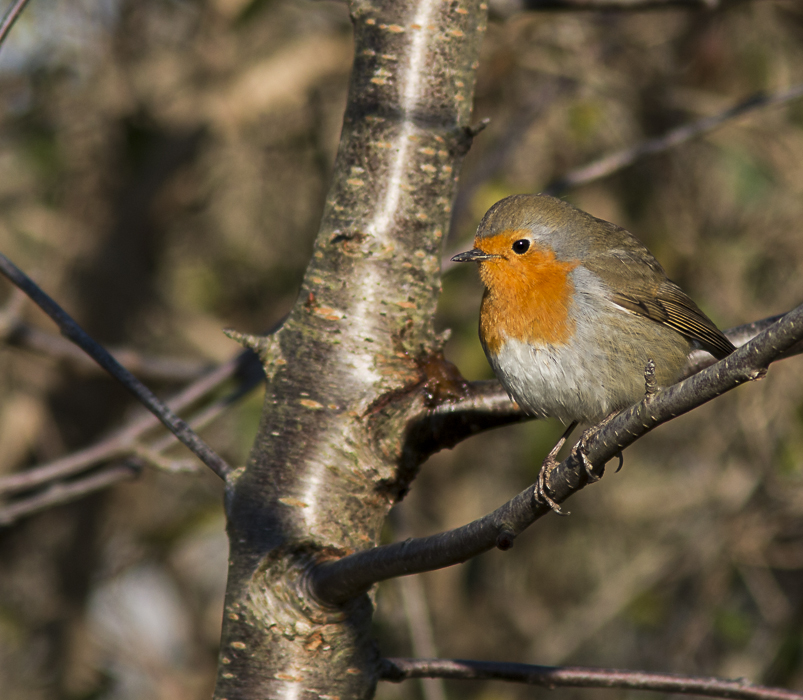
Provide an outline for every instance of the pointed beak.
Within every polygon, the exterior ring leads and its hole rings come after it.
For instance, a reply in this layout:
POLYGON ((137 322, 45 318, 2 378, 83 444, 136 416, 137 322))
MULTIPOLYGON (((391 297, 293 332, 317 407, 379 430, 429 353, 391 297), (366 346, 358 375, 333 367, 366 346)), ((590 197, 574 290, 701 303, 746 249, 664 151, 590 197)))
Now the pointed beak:
POLYGON ((458 254, 451 258, 451 261, 456 262, 474 262, 478 263, 493 259, 499 256, 493 254, 487 253, 479 249, 475 248, 474 249, 458 254))

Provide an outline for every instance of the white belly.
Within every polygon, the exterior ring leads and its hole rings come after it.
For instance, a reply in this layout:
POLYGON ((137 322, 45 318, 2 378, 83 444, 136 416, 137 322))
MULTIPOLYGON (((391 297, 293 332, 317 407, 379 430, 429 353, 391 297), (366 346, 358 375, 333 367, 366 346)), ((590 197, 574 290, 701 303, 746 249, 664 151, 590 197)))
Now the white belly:
POLYGON ((668 385, 675 382, 690 350, 690 342, 672 329, 616 306, 595 289, 597 293, 576 295, 570 313, 576 331, 566 344, 535 346, 509 338, 495 357, 485 352, 497 376, 510 395, 524 410, 533 415, 555 417, 566 423, 576 420, 586 423, 597 422, 611 413, 638 402, 645 393, 645 368, 650 358, 656 362, 656 377, 659 385, 668 385))

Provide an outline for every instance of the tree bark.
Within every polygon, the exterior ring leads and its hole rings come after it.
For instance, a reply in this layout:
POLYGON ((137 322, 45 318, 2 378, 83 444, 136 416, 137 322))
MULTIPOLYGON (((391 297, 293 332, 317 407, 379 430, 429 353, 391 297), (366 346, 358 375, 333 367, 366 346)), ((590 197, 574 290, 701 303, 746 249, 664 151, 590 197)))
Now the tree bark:
POLYGON ((318 603, 310 594, 304 573, 313 563, 375 546, 388 508, 403 495, 426 453, 405 444, 411 416, 446 392, 459 392, 462 385, 443 361, 433 319, 440 288, 440 255, 460 165, 473 137, 468 125, 479 48, 485 27, 487 6, 475 0, 454 2, 388 0, 350 3, 355 33, 355 59, 341 141, 323 219, 297 304, 281 329, 269 338, 243 340, 261 350, 268 381, 261 425, 247 465, 228 478, 226 503, 230 560, 216 696, 220 700, 285 697, 371 698, 379 673, 379 656, 370 632, 373 599, 366 594, 335 608, 318 603))

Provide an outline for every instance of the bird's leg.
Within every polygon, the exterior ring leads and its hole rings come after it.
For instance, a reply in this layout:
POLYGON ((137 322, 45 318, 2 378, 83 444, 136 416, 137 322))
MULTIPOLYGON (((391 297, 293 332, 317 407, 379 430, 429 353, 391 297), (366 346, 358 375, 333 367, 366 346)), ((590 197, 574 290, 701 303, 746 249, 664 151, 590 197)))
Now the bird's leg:
POLYGON ((551 473, 558 464, 556 457, 562 447, 571 433, 577 425, 577 421, 573 421, 567 428, 544 460, 541 467, 536 484, 536 494, 538 498, 549 505, 552 510, 559 514, 564 514, 560 507, 547 493, 547 481, 551 473))
MULTIPOLYGON (((589 440, 603 429, 619 412, 613 412, 602 420, 601 422, 585 430, 577 444, 572 449, 572 454, 581 461, 583 465, 590 483, 598 482, 604 474, 604 465, 601 466, 601 470, 599 474, 596 473, 593 465, 588 458, 587 453, 587 448, 589 440)), ((623 467, 623 457, 621 451, 618 454, 619 460, 619 464, 616 470, 618 472, 623 467)))
MULTIPOLYGON (((572 449, 572 454, 582 462, 590 484, 600 480, 604 474, 604 465, 601 466, 601 470, 598 475, 594 470, 594 466, 587 457, 587 446, 590 439, 605 427, 619 413, 615 411, 607 416, 599 423, 584 431, 579 441, 572 449)), ((656 379, 656 365, 654 360, 649 358, 644 370, 645 388, 645 398, 649 401, 654 397, 659 388, 656 379)), ((619 461, 616 472, 620 471, 623 465, 623 456, 620 450, 617 455, 619 461)))

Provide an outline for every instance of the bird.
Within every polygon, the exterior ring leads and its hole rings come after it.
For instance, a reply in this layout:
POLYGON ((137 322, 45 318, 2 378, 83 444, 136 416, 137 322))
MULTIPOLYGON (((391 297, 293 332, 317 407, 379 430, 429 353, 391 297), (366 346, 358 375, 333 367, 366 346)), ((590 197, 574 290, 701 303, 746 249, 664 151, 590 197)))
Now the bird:
MULTIPOLYGON (((485 288, 480 309, 479 336, 488 361, 509 396, 526 412, 539 417, 555 417, 570 426, 547 457, 539 475, 538 492, 556 512, 561 510, 546 491, 547 477, 556 464, 555 455, 578 423, 596 425, 644 398, 646 371, 660 387, 677 382, 692 348, 701 348, 720 360, 736 350, 731 342, 679 286, 669 279, 660 263, 632 233, 547 194, 520 194, 503 198, 489 209, 478 226, 473 249, 451 257, 454 262, 475 262, 485 288)), ((591 466, 582 454, 589 476, 596 479, 591 466)))

